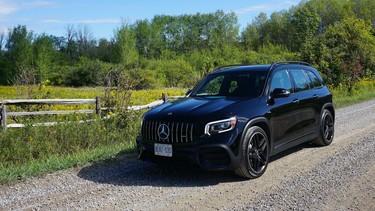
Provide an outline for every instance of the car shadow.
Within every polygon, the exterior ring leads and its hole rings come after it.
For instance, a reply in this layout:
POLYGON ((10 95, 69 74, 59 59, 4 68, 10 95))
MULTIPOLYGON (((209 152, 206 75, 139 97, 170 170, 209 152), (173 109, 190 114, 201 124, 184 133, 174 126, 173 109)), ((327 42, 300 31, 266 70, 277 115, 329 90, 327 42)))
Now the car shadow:
MULTIPOLYGON (((165 187, 197 187, 210 186, 222 183, 242 182, 247 180, 236 175, 231 171, 207 171, 189 166, 161 165, 141 161, 137 160, 136 154, 120 153, 113 158, 98 162, 92 164, 82 168, 78 173, 78 177, 90 181, 97 183, 108 184, 119 186, 142 186, 165 187)), ((271 157, 270 162, 274 161, 306 148, 317 147, 314 145, 306 144, 302 144, 271 157)))

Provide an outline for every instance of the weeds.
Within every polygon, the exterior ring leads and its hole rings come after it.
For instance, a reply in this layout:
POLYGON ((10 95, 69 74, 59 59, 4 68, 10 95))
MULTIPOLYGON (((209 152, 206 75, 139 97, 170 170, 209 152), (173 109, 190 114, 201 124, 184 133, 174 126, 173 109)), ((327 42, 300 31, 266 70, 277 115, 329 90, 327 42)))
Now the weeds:
POLYGON ((337 107, 337 108, 346 106, 361 102, 363 102, 367 100, 375 98, 375 81, 373 80, 369 80, 365 79, 355 84, 352 88, 351 92, 349 92, 347 88, 342 86, 340 86, 336 88, 331 88, 330 90, 332 91, 334 98, 333 97, 335 107, 337 107))
MULTIPOLYGON (((139 130, 141 112, 127 111, 108 119, 97 119, 94 121, 83 123, 72 122, 67 120, 63 123, 48 127, 28 127, 17 129, 11 129, 0 132, 0 182, 4 182, 16 178, 21 178, 25 175, 33 175, 42 172, 49 172, 60 168, 52 166, 48 167, 48 163, 51 159, 60 160, 61 164, 56 163, 53 165, 69 167, 82 163, 82 160, 91 161, 96 160, 113 155, 103 155, 96 150, 103 151, 106 147, 112 153, 117 153, 124 149, 130 150, 134 149, 135 145, 134 139, 139 130), (73 161, 66 163, 63 158, 70 159, 74 157, 73 161), (91 153, 95 152, 98 154, 89 156, 87 153, 91 153), (33 165, 35 168, 27 168, 28 165, 33 165), (13 172, 12 169, 19 169, 13 172), (44 162, 46 166, 40 164, 44 162), (125 122, 122 118, 126 117, 125 122), (88 160, 87 156, 91 157, 88 160)), ((71 118, 76 118, 72 115, 71 118)))

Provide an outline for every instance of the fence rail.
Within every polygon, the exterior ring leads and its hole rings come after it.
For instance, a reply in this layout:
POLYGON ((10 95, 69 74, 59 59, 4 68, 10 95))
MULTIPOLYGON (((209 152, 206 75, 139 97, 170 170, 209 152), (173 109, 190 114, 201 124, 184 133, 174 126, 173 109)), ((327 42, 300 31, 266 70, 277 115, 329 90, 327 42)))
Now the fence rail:
MULTIPOLYGON (((91 114, 95 113, 100 116, 101 115, 100 98, 96 97, 95 99, 32 99, 10 100, 6 100, 0 101, 1 109, 1 125, 4 130, 11 128, 16 128, 25 127, 25 124, 7 124, 7 118, 10 117, 24 116, 43 115, 52 115, 61 114, 63 115, 77 113, 82 113, 91 114), (55 104, 66 105, 76 105, 91 104, 95 104, 95 110, 66 110, 44 111, 20 112, 7 112, 7 106, 12 105, 16 106, 29 105, 57 105, 55 104)), ((38 126, 45 125, 43 126, 53 125, 58 122, 48 122, 44 123, 36 123, 32 126, 38 126)))
MULTIPOLYGON (((10 128, 16 128, 25 127, 25 124, 7 124, 7 118, 10 117, 24 116, 43 115, 64 115, 78 113, 93 114, 95 113, 101 117, 101 112, 115 108, 102 108, 100 105, 100 98, 96 97, 95 99, 32 99, 10 100, 6 100, 0 101, 1 111, 0 115, 1 125, 4 131, 10 128), (51 104, 70 105, 95 104, 95 110, 64 110, 42 111, 18 112, 7 112, 7 106, 10 105, 20 106, 25 105, 53 105, 51 104)), ((163 93, 162 100, 158 100, 145 105, 140 105, 125 107, 120 109, 140 110, 152 108, 164 103, 169 99, 177 99, 185 96, 174 96, 168 97, 163 93)), ((47 122, 43 123, 34 123, 33 126, 48 126, 58 124, 58 122, 47 122)), ((84 122, 83 120, 78 122, 84 122)))

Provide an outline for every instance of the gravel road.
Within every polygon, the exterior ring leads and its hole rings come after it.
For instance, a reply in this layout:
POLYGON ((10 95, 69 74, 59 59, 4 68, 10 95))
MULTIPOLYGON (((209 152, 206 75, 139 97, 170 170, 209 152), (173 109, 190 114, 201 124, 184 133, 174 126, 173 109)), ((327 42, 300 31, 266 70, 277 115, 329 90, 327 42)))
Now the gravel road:
POLYGON ((249 210, 375 210, 375 100, 336 110, 335 139, 329 147, 317 147, 313 145, 305 144, 273 157, 265 174, 260 178, 253 180, 243 180, 231 172, 209 172, 178 167, 162 167, 136 160, 135 155, 122 155, 112 160, 58 172, 37 178, 31 178, 17 184, 0 186, 0 210, 27 209, 75 209, 89 210, 93 209, 106 210, 116 209, 123 210, 249 210))

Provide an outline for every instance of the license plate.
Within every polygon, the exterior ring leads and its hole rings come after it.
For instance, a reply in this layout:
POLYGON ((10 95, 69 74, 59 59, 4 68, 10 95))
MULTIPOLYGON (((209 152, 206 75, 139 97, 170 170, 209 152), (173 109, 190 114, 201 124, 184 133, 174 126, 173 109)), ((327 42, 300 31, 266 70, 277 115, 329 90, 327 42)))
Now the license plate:
POLYGON ((154 151, 155 155, 168 157, 172 157, 172 145, 166 144, 159 144, 155 143, 154 146, 154 151))

